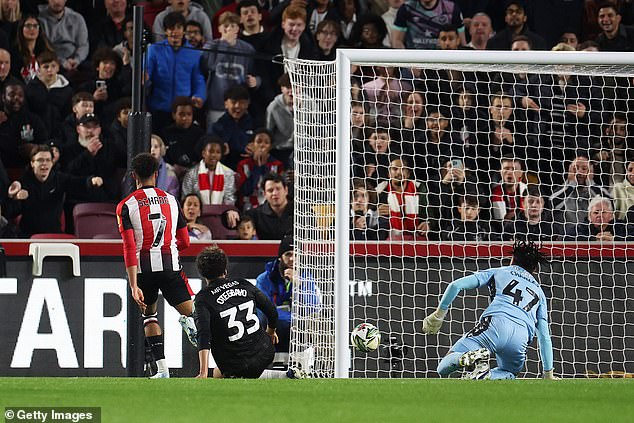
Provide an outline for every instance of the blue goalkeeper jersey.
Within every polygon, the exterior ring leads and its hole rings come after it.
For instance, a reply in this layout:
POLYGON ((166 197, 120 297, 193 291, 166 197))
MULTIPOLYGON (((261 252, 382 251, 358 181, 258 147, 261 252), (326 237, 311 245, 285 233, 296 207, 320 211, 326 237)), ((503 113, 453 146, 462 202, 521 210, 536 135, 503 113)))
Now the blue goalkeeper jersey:
POLYGON ((529 331, 529 341, 533 339, 538 319, 548 322, 548 312, 545 294, 534 277, 529 272, 518 266, 513 265, 476 272, 472 276, 478 280, 478 287, 488 285, 492 301, 481 317, 502 315, 519 324, 524 324, 529 331))

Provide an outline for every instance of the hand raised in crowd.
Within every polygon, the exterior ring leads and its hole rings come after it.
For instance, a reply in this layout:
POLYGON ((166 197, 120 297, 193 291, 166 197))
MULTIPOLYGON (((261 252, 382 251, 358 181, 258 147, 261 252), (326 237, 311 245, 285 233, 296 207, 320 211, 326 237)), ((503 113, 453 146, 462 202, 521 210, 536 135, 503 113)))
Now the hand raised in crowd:
POLYGON ((293 268, 288 268, 284 270, 283 275, 284 278, 294 283, 296 282, 297 273, 296 272, 293 268))
POLYGON ((457 182, 460 183, 464 182, 465 178, 465 174, 464 170, 456 167, 452 167, 445 175, 443 178, 442 182, 445 183, 457 182))
POLYGON ((234 210, 230 210, 228 211, 227 212, 227 224, 230 229, 235 228, 240 221, 240 216, 238 212, 234 210))
POLYGON ((584 117, 586 112, 586 107, 583 103, 579 102, 575 104, 569 104, 566 106, 566 110, 570 113, 574 114, 576 117, 580 119, 584 117))
POLYGON ((494 133, 495 137, 503 143, 505 142, 509 144, 513 144, 514 140, 512 132, 507 128, 503 126, 496 128, 494 133))
POLYGON ((419 224, 418 224, 417 228, 416 228, 419 235, 426 236, 429 231, 429 225, 427 221, 424 221, 419 224))
POLYGON ((63 67, 68 71, 72 71, 76 69, 78 67, 79 63, 76 59, 72 58, 69 58, 64 62, 63 67))
POLYGON ((98 136, 96 136, 90 140, 86 148, 90 154, 94 157, 99 151, 103 146, 103 145, 98 136))
POLYGON ((19 181, 15 181, 9 186, 8 190, 8 194, 9 198, 11 198, 19 200, 24 200, 28 199, 29 195, 28 191, 23 189, 22 190, 21 184, 19 181))
POLYGON ((97 176, 98 177, 92 177, 91 180, 91 185, 97 187, 101 187, 103 184, 103 180, 102 178, 97 176))
POLYGON ((607 231, 604 231, 597 233, 596 238, 597 241, 609 242, 613 242, 614 240, 614 235, 611 233, 607 231))
POLYGON ((532 109, 537 111, 541 110, 538 104, 531 98, 527 96, 526 96, 522 98, 522 106, 527 109, 532 109))
POLYGON ((104 101, 104 102, 108 100, 108 93, 107 89, 104 85, 103 87, 96 88, 94 92, 93 93, 94 101, 104 101))
POLYGON ((4 123, 8 118, 5 112, 4 111, 0 111, 0 124, 4 123))
POLYGON ((193 104, 195 108, 200 109, 202 108, 204 103, 203 99, 202 99, 198 97, 192 97, 191 99, 193 104))
POLYGON ((388 204, 379 204, 377 210, 379 216, 389 216, 390 214, 390 209, 388 204))

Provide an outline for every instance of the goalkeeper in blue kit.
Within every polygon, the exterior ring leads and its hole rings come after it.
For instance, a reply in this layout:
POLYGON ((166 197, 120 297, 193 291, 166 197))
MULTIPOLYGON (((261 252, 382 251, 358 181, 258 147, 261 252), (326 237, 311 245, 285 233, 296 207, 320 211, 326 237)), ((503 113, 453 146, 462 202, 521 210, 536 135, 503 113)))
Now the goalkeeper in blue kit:
POLYGON ((543 379, 558 379, 553 373, 553 353, 549 327, 547 303, 544 293, 533 275, 538 269, 541 263, 547 263, 546 258, 532 241, 516 241, 513 250, 513 259, 510 266, 480 271, 452 282, 447 288, 437 309, 424 319, 422 329, 425 334, 438 334, 450 305, 461 290, 472 289, 488 286, 492 300, 475 327, 454 344, 450 351, 439 363, 437 370, 440 375, 445 376, 459 369, 468 369, 465 378, 472 379, 515 379, 517 375, 524 367, 526 356, 526 350, 536 333, 543 365, 543 379), (495 354, 498 367, 490 369, 488 362, 491 354, 495 354))

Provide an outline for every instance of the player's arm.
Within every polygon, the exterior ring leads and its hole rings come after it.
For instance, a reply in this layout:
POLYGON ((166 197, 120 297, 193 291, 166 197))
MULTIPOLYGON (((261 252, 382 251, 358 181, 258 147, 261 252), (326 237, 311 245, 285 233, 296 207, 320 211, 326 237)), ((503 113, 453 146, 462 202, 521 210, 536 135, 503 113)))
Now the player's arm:
POLYGON ((142 290, 138 287, 137 278, 138 262, 136 252, 136 244, 133 227, 129 215, 129 209, 125 203, 120 203, 116 211, 118 228, 123 241, 123 253, 125 265, 132 297, 139 307, 142 313, 144 313, 147 305, 144 302, 144 298, 142 290))
POLYGON ((211 314, 203 298, 204 293, 199 293, 195 299, 195 309, 194 318, 198 335, 197 339, 199 348, 199 374, 195 377, 200 378, 207 378, 209 365, 208 359, 211 343, 211 329, 210 325, 211 319, 211 314))
POLYGON ((484 285, 488 283, 492 277, 492 273, 488 271, 478 272, 459 279, 449 284, 443 295, 439 305, 437 309, 423 320, 422 332, 426 334, 436 334, 439 332, 448 309, 451 304, 461 290, 474 289, 484 285))
POLYGON ((187 228, 187 223, 182 213, 182 211, 179 207, 178 218, 176 234, 176 245, 179 252, 189 247, 190 241, 189 234, 187 228))
POLYGON ((537 322, 536 325, 536 329, 544 373, 542 378, 556 380, 560 378, 554 376, 553 355, 552 343, 550 333, 548 321, 548 316, 546 298, 542 297, 536 313, 537 322))

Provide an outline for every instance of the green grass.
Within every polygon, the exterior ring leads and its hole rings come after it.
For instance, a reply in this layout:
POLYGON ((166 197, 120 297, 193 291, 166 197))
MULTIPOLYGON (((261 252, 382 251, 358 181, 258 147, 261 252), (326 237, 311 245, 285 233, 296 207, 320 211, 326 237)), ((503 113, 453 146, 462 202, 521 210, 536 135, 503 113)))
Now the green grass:
POLYGON ((323 422, 327 423, 350 422, 511 422, 592 422, 613 423, 634 421, 634 380, 609 380, 605 379, 549 381, 535 380, 500 381, 470 381, 429 379, 407 380, 324 380, 207 380, 185 379, 153 380, 126 378, 0 378, 0 409, 9 406, 102 407, 102 422, 254 422, 323 422))

